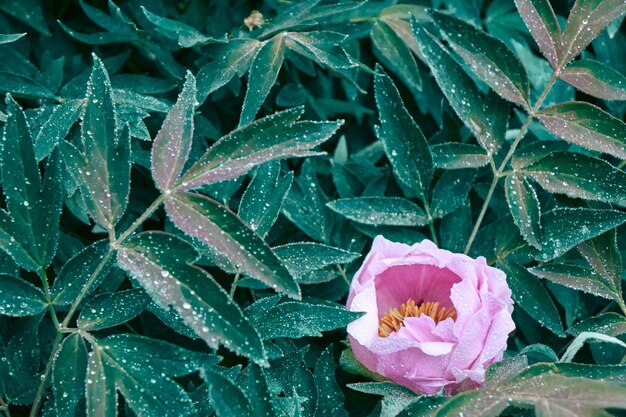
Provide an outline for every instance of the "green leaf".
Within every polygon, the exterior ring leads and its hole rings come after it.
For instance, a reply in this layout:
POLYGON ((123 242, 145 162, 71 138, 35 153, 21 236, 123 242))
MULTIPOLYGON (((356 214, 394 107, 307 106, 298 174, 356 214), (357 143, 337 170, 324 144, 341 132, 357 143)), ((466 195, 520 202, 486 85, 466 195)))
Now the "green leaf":
POLYGON ((536 193, 534 189, 523 176, 513 173, 506 178, 505 187, 506 197, 513 220, 524 238, 529 244, 541 251, 541 238, 542 234, 541 227, 541 220, 540 205, 536 193))
POLYGON ((136 280, 159 306, 166 308, 171 305, 190 328, 211 347, 216 348, 220 344, 235 352, 246 356, 259 363, 265 363, 265 353, 257 332, 246 320, 238 307, 208 273, 192 264, 198 256, 192 246, 177 237, 161 232, 144 232, 132 239, 118 255, 118 264, 136 280))
POLYGON ((416 96, 421 90, 422 82, 418 67, 412 51, 403 40, 383 18, 376 21, 370 33, 374 53, 382 63, 401 79, 411 90, 416 96))
POLYGON ((27 34, 25 33, 18 33, 14 34, 0 34, 0 44, 10 43, 15 41, 21 38, 27 34))
POLYGON ((390 381, 385 381, 381 382, 373 382, 353 383, 346 385, 350 389, 372 395, 384 396, 381 402, 381 417, 396 417, 412 403, 418 400, 419 396, 404 386, 396 384, 390 381))
POLYGON ((524 168, 522 172, 536 181, 545 189, 551 192, 567 194, 568 196, 600 201, 610 202, 622 205, 626 204, 626 174, 603 160, 586 155, 566 152, 556 152, 548 155, 524 168))
POLYGON ((50 36, 50 34, 42 8, 42 4, 35 0, 26 0, 15 4, 4 1, 0 2, 0 9, 19 20, 43 35, 50 36))
POLYGON ((529 272, 523 266, 513 262, 503 261, 499 261, 498 266, 507 274, 507 281, 512 291, 514 301, 527 313, 536 320, 543 326, 559 336, 564 337, 565 335, 560 317, 552 299, 545 288, 537 278, 529 272))
POLYGON ((153 143, 151 156, 152 166, 151 170, 155 183, 161 191, 167 190, 176 182, 182 171, 191 150, 194 130, 194 115, 196 99, 196 88, 195 79, 191 73, 187 72, 185 83, 176 103, 168 113, 153 143))
POLYGON ((139 336, 123 334, 108 337, 102 340, 94 340, 88 362, 86 386, 87 417, 116 417, 116 388, 123 394, 127 404, 136 415, 185 416, 195 416, 195 409, 191 400, 183 388, 170 377, 187 374, 188 368, 184 372, 171 366, 162 366, 168 363, 169 357, 160 358, 159 354, 163 349, 168 353, 173 347, 182 355, 188 355, 188 351, 163 342, 139 336), (143 353, 146 347, 150 347, 153 343, 161 349, 151 349, 151 353, 156 357, 156 361, 147 361, 143 353))
POLYGON ((67 142, 62 142, 63 157, 75 181, 80 187, 87 208, 94 221, 106 230, 112 229, 124 212, 127 206, 130 183, 130 140, 127 128, 118 137, 118 125, 109 77, 102 61, 94 55, 94 65, 88 84, 85 107, 82 116, 81 132, 82 142, 80 149, 67 142))
POLYGON ((496 153, 504 139, 494 132, 493 112, 486 108, 482 97, 476 85, 463 69, 450 55, 436 38, 425 30, 414 18, 411 23, 413 32, 425 61, 430 68, 437 83, 450 104, 459 117, 477 139, 482 147, 490 154, 496 153))
POLYGON ((603 313, 583 321, 568 329, 568 333, 574 336, 586 331, 599 332, 611 336, 618 336, 626 333, 626 319, 623 315, 611 312, 603 313))
POLYGON ((271 248, 275 253, 287 267, 291 274, 297 277, 301 276, 313 271, 318 270, 330 265, 349 263, 360 257, 360 253, 351 252, 338 248, 322 244, 311 242, 297 242, 271 248))
POLYGON ((279 162, 275 161, 266 163, 257 168, 251 181, 241 199, 238 213, 242 220, 246 222, 250 228, 263 237, 268 233, 278 216, 289 191, 293 180, 293 173, 291 172, 280 178, 281 167, 279 162))
POLYGON ((588 103, 580 102, 567 102, 548 107, 540 112, 538 117, 549 131, 566 141, 588 149, 612 155, 621 159, 626 159, 626 124, 619 119, 588 103))
POLYGON ((213 38, 205 35, 198 31, 194 28, 178 21, 159 16, 147 10, 144 6, 140 6, 143 13, 150 22, 155 25, 158 32, 164 36, 171 39, 176 40, 181 48, 189 48, 191 47, 205 45, 209 43, 220 42, 213 38))
POLYGON ((15 317, 32 316, 43 312, 47 306, 47 301, 42 291, 28 282, 18 277, 4 274, 0 274, 0 314, 15 317))
POLYGON ((432 156, 425 137, 406 109, 398 91, 390 77, 385 74, 381 68, 377 67, 377 71, 383 74, 375 78, 375 96, 379 115, 380 125, 375 128, 376 135, 383 145, 387 156, 393 168, 394 173, 399 182, 418 195, 420 199, 425 200, 432 179, 433 171, 432 156))
POLYGON ((554 69, 559 65, 562 54, 561 49, 561 30, 553 8, 548 0, 515 0, 515 3, 521 16, 544 56, 548 59, 554 69))
POLYGON ((186 233, 201 240, 215 249, 240 268, 242 272, 268 285, 277 291, 283 292, 291 297, 299 299, 301 295, 299 286, 289 272, 259 235, 249 228, 245 224, 239 217, 224 206, 212 199, 198 194, 186 193, 174 193, 165 202, 167 214, 178 227, 186 233))
POLYGON ((253 38, 252 40, 233 40, 228 42, 220 56, 221 58, 211 61, 200 69, 197 75, 198 95, 198 102, 203 103, 210 94, 226 84, 236 75, 241 76, 247 72, 258 50, 262 44, 253 38))
POLYGON ((482 148, 476 145, 470 144, 449 142, 449 143, 434 144, 430 148, 433 159, 433 163, 436 168, 451 169, 477 168, 489 164, 489 154, 482 148))
POLYGON ((349 219, 359 223, 374 225, 407 226, 419 226, 427 224, 428 221, 426 215, 422 209, 414 203, 406 199, 398 197, 356 197, 335 200, 327 204, 328 207, 349 219))
POLYGON ((475 172, 466 169, 464 170, 451 170, 445 171, 440 177, 432 193, 431 210, 433 218, 441 218, 447 214, 452 212, 465 204, 467 200, 469 192, 472 188, 475 176, 475 172))
POLYGON ((276 81, 283 62, 285 47, 285 39, 283 34, 279 34, 265 43, 258 50, 252 62, 248 78, 248 84, 239 123, 239 127, 250 123, 254 120, 257 113, 276 81))
POLYGON ((570 12, 567 23, 562 35, 561 45, 562 57, 561 62, 564 64, 568 63, 573 59, 584 49, 603 31, 608 24, 620 17, 626 13, 626 5, 623 1, 617 0, 576 0, 570 12))
POLYGON ((86 372, 88 355, 86 346, 81 336, 77 333, 73 333, 64 340, 56 357, 52 374, 52 387, 54 394, 54 402, 57 415, 62 416, 72 416, 76 414, 77 407, 85 392, 86 372))
POLYGON ((315 417, 323 417, 328 416, 343 417, 348 415, 343 406, 344 402, 344 397, 335 379, 335 366, 333 358, 333 350, 331 344, 320 356, 315 366, 314 373, 314 380, 319 394, 317 398, 317 402, 315 410, 315 417))
POLYGON ((510 405, 525 407, 534 407, 536 415, 541 417, 554 416, 582 417, 591 416, 605 416, 604 408, 626 408, 626 388, 621 384, 598 380, 593 380, 578 376, 570 376, 559 373, 559 369, 565 365, 553 366, 553 370, 541 363, 530 368, 511 381, 481 390, 465 392, 450 398, 436 413, 437 417, 459 415, 482 417, 496 417, 510 405), (537 375, 532 373, 544 371, 537 375))
POLYGON ((254 409, 255 415, 272 417, 276 415, 272 403, 268 387, 265 373, 263 369, 255 364, 251 364, 246 368, 247 372, 247 390, 246 392, 254 409))
POLYGON ((561 285, 611 300, 619 299, 620 295, 616 291, 614 283, 605 279, 597 274, 591 268, 570 264, 552 263, 536 266, 529 269, 534 275, 557 283, 561 285))
POLYGON ((482 31, 463 21, 439 12, 431 11, 430 15, 444 34, 449 44, 461 57, 477 77, 491 87, 494 91, 507 100, 517 103, 526 108, 530 108, 529 99, 529 80, 521 61, 502 41, 488 35, 482 31))
POLYGON ((212 145, 209 149, 183 176, 176 185, 178 189, 185 190, 220 181, 236 178, 244 174, 254 167, 268 161, 292 157, 310 156, 318 154, 311 150, 316 146, 329 139, 336 131, 343 122, 328 122, 296 121, 303 112, 303 108, 294 108, 270 115, 238 129, 223 137, 212 145))
POLYGON ((101 240, 93 243, 68 260, 63 266, 57 276, 51 289, 51 293, 53 304, 59 306, 72 304, 79 296, 89 281, 93 279, 92 285, 85 289, 87 295, 96 288, 101 281, 105 278, 113 263, 109 246, 108 240, 101 240), (101 266, 101 263, 105 258, 107 259, 101 266))
POLYGON ((36 160, 31 136, 24 113, 10 96, 7 96, 8 119, 5 125, 2 143, 2 162, 0 168, 3 190, 6 197, 6 205, 7 211, 0 209, 0 247, 10 255, 21 267, 32 271, 47 267, 56 253, 59 231, 59 220, 61 212, 62 198, 60 183, 59 161, 56 154, 48 160, 43 180, 36 160))
POLYGON ((33 99, 51 99, 55 98, 55 94, 46 87, 30 77, 9 72, 0 71, 0 91, 10 93, 17 97, 21 97, 33 99))
POLYGON ((617 243, 616 229, 605 233, 578 245, 578 249, 581 254, 600 276, 612 283, 617 293, 621 295, 622 258, 617 243))
POLYGON ((285 302, 274 306, 260 314, 252 317, 253 324, 264 340, 284 337, 296 339, 308 336, 322 336, 321 332, 345 327, 352 321, 360 317, 361 313, 347 311, 343 306, 331 304, 307 302, 285 302))
POLYGON ((584 59, 573 62, 560 72, 559 78, 565 81, 576 88, 590 95, 606 100, 626 100, 626 78, 619 72, 601 62, 589 59, 584 59))
POLYGON ((80 116, 82 105, 82 100, 69 100, 54 107, 51 115, 41 126, 34 138, 34 150, 37 161, 40 161, 51 154, 56 145, 67 136, 73 126, 80 116))
POLYGON ((542 214, 542 226, 543 230, 542 251, 536 256, 543 261, 554 259, 580 243, 599 235, 626 222, 626 213, 620 211, 583 208, 558 208, 542 214))
POLYGON ((143 290, 137 289, 132 289, 118 292, 100 294, 87 302, 82 309, 77 321, 78 328, 88 331, 91 330, 98 330, 119 325, 131 320, 145 310, 150 302, 150 298, 143 290))
POLYGON ((209 392, 209 399, 215 410, 217 417, 254 417, 253 409, 246 395, 240 388, 227 378, 214 372, 209 371, 204 374, 204 378, 208 386, 209 392))

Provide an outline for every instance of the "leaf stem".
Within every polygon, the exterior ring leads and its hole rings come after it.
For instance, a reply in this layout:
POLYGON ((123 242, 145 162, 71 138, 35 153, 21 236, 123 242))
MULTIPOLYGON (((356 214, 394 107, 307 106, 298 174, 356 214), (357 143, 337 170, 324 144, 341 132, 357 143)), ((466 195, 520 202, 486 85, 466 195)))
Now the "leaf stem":
POLYGON ((54 365, 54 363, 58 355, 58 353, 63 337, 63 333, 58 332, 53 343, 51 351, 51 355, 43 375, 34 400, 32 407, 30 411, 29 417, 35 417, 39 409, 47 384, 49 377, 54 365))
POLYGON ((240 271, 238 270, 231 285, 231 286, 229 294, 230 298, 233 299, 237 286, 238 281, 240 277, 240 271))
POLYGON ((131 225, 114 243, 113 246, 116 247, 123 243, 142 223, 150 217, 163 202, 166 198, 166 194, 161 194, 135 221, 131 225))
POLYGON ((537 112, 547 96, 557 79, 561 68, 557 68, 525 120, 510 148, 494 175, 492 182, 482 207, 464 251, 465 254, 468 254, 483 220, 494 192, 499 180, 503 175, 503 173, 509 161, 512 157, 517 147, 525 135, 529 127, 537 112))
POLYGON ((433 242, 438 246, 438 241, 434 225, 434 220, 431 214, 430 207, 425 196, 424 201, 424 207, 427 217, 430 231, 433 242))
POLYGON ((58 332, 59 328, 60 330, 60 325, 53 305, 47 280, 47 275, 45 270, 42 266, 39 270, 39 274, 41 279, 45 297, 48 305, 47 306, 51 316, 54 325, 58 332))
POLYGON ((4 401, 4 398, 0 397, 0 407, 2 410, 5 417, 11 417, 11 416, 8 404, 4 401))

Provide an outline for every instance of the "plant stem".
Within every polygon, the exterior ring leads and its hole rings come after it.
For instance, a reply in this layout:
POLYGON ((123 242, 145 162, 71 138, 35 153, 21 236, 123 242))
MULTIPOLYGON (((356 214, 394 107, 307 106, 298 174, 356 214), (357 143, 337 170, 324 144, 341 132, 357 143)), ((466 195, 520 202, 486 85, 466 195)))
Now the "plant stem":
POLYGON ((238 270, 231 285, 231 286, 229 294, 230 298, 233 299, 237 286, 238 281, 240 277, 240 271, 238 270))
POLYGON ((0 407, 2 410, 5 417, 11 417, 10 411, 8 405, 1 396, 0 398, 0 407))
POLYGON ((430 207, 425 196, 424 203, 424 208, 427 216, 429 228, 430 230, 432 239, 434 243, 438 246, 438 241, 434 225, 434 220, 432 216, 430 211, 430 207))
POLYGON ((561 69, 556 69, 540 96, 528 115, 506 155, 495 173, 487 195, 473 229, 464 251, 465 254, 468 254, 483 220, 496 187, 499 180, 502 177, 508 163, 512 157, 517 147, 525 135, 536 113, 544 101, 558 77, 561 69))
POLYGON ((29 416, 30 417, 35 417, 39 409, 47 384, 50 374, 53 368, 54 363, 58 355, 58 353, 63 337, 63 333, 57 332, 51 351, 51 355, 43 375, 34 400, 29 416))
POLYGON ((41 279, 45 297, 48 304, 48 309, 50 313, 53 323, 58 332, 59 328, 60 330, 60 325, 53 305, 48 283, 47 281, 47 277, 45 269, 42 266, 39 270, 39 274, 41 279))
POLYGON ((144 212, 140 217, 136 219, 126 231, 114 242, 113 246, 117 246, 121 244, 146 220, 152 215, 161 204, 165 200, 166 194, 161 194, 144 212))

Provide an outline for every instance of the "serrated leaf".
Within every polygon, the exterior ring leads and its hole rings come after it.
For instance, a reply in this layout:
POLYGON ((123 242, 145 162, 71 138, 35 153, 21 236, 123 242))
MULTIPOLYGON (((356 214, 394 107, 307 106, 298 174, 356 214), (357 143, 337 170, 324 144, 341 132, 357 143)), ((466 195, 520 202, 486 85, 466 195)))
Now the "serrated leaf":
POLYGON ((52 387, 54 394, 54 405, 58 416, 72 416, 76 414, 77 405, 85 393, 85 388, 87 361, 87 349, 81 336, 77 333, 73 333, 64 340, 56 357, 52 374, 52 387))
POLYGON ((248 77, 248 84, 239 123, 239 127, 250 123, 254 120, 257 113, 276 81, 283 62, 285 47, 285 39, 283 35, 279 34, 264 44, 258 50, 252 62, 248 77))
POLYGON ((370 225, 409 226, 419 226, 427 224, 428 220, 424 211, 414 203, 406 199, 398 197, 355 197, 335 200, 326 204, 329 208, 347 218, 356 222, 370 225))
POLYGON ((580 102, 566 102, 549 107, 539 112, 538 117, 549 131, 568 142, 596 151, 609 154, 622 159, 626 159, 626 124, 619 119, 588 103, 580 102))
POLYGON ((559 78, 587 94, 606 100, 626 100, 626 77, 614 69, 601 62, 589 59, 584 59, 573 62, 560 72, 559 78))
POLYGON ((545 189, 551 192, 567 194, 568 196, 600 201, 610 202, 622 205, 626 204, 626 174, 603 160, 586 155, 566 152, 556 152, 548 155, 538 161, 523 168, 522 172, 536 181, 545 189))
POLYGON ((404 83, 409 87, 414 94, 418 94, 421 90, 422 82, 417 63, 410 48, 406 44, 383 18, 376 21, 370 33, 370 36, 374 50, 374 53, 378 58, 388 69, 401 78, 404 83))
POLYGON ((302 108, 294 108, 270 115, 238 129, 223 137, 215 143, 209 149, 183 176, 177 183, 178 190, 186 190, 198 187, 202 185, 239 177, 255 166, 268 161, 292 157, 309 156, 315 154, 311 149, 329 139, 336 131, 343 122, 327 122, 297 121, 303 110, 302 108))
POLYGON ((39 130, 34 137, 34 150, 37 161, 40 161, 51 154, 56 145, 67 136, 70 130, 79 117, 82 105, 82 100, 69 100, 59 105, 55 106, 50 116, 41 126, 39 130))
POLYGON ((433 218, 441 218, 447 214, 450 213, 464 205, 467 200, 469 192, 473 185, 476 173, 471 170, 447 170, 441 175, 432 193, 432 199, 430 208, 433 218))
POLYGON ((611 336, 618 336, 626 333, 626 319, 623 315, 611 312, 603 313, 583 321, 568 329, 568 333, 574 336, 586 331, 590 331, 602 333, 611 336))
POLYGON ((534 275, 573 289, 596 295, 608 299, 613 300, 619 297, 613 283, 599 276, 591 268, 570 264, 553 263, 536 266, 529 269, 534 275))
POLYGON ((429 190, 433 172, 432 156, 425 137, 406 109, 398 91, 393 82, 378 66, 377 71, 383 74, 375 78, 375 95, 379 116, 380 125, 375 128, 376 135, 383 144, 387 156, 393 168, 394 174, 399 181, 424 200, 429 190))
POLYGON ((554 69, 559 65, 561 56, 561 30, 553 8, 548 0, 515 0, 515 3, 521 16, 544 56, 548 59, 554 69))
POLYGON ((436 416, 441 417, 453 415, 461 415, 481 417, 496 417, 510 405, 514 405, 526 407, 534 407, 536 415, 542 417, 555 416, 572 417, 605 416, 604 408, 626 408, 626 390, 621 384, 598 380, 593 380, 578 376, 570 376, 559 373, 559 369, 565 365, 554 366, 553 370, 548 367, 542 369, 543 364, 538 364, 506 384, 502 384, 478 391, 469 391, 450 398, 442 407, 437 410, 436 416), (531 371, 542 372, 536 375, 531 371))
POLYGON ((322 244, 311 242, 297 242, 271 248, 275 253, 287 267, 291 274, 297 277, 301 276, 313 271, 318 270, 330 265, 349 263, 360 257, 359 253, 352 252, 322 244))
POLYGON ((241 76, 248 70, 254 57, 261 46, 261 42, 254 40, 235 40, 231 41, 225 46, 220 58, 212 61, 201 68, 197 74, 198 96, 198 102, 203 103, 210 94, 226 84, 236 75, 241 76))
POLYGON ((561 337, 565 336, 562 323, 555 305, 547 291, 537 278, 529 272, 523 266, 513 262, 499 261, 498 266, 507 274, 507 282, 511 288, 514 301, 519 306, 534 319, 538 321, 544 327, 561 337))
POLYGON ((490 36, 471 25, 460 20, 440 12, 432 11, 430 14, 443 33, 450 46, 459 54, 477 77, 488 85, 503 98, 529 108, 529 80, 521 61, 502 41, 490 36))
POLYGON ((34 271, 48 266, 56 252, 59 233, 59 220, 61 212, 61 198, 59 164, 56 154, 48 160, 43 180, 36 160, 31 136, 24 113, 10 96, 7 96, 7 105, 8 117, 4 130, 2 145, 2 162, 0 168, 3 190, 6 197, 6 207, 7 211, 0 209, 0 247, 5 251, 23 268, 34 271))
POLYGON ((151 156, 152 166, 152 174, 155 182, 161 191, 167 190, 175 183, 182 171, 191 150, 194 128, 194 113, 196 101, 196 86, 195 79, 189 71, 186 76, 185 83, 176 103, 168 113, 153 143, 151 156))
POLYGON ((38 314, 44 311, 47 306, 47 301, 42 291, 28 282, 18 277, 4 274, 0 274, 0 314, 8 316, 17 317, 30 316, 38 314))
POLYGON ((443 143, 430 146, 433 159, 433 163, 436 168, 441 168, 449 170, 452 169, 478 168, 489 164, 489 154, 482 148, 476 145, 470 144, 448 142, 450 143, 443 143))
POLYGON ((173 194, 166 202, 166 210, 168 215, 177 226, 186 233, 201 240, 216 249, 239 267, 242 272, 265 283, 277 291, 283 292, 294 298, 300 298, 300 288, 288 271, 259 235, 245 225, 241 219, 227 208, 211 198, 196 194, 181 192, 173 194))
POLYGON ((561 44, 562 58, 561 60, 563 64, 568 63, 590 44, 592 40, 598 36, 605 28, 610 23, 626 13, 626 4, 620 0, 577 0, 574 4, 570 12, 566 26, 563 31, 561 44))
POLYGON ((85 331, 103 329, 116 326, 124 323, 132 319, 145 310, 150 302, 150 298, 143 290, 137 289, 128 290, 111 293, 106 293, 100 294, 88 301, 83 307, 77 321, 77 327, 85 331))
POLYGON ((256 362, 265 363, 265 354, 258 334, 244 317, 238 307, 208 273, 192 264, 198 256, 194 248, 177 237, 161 232, 144 232, 131 239, 118 255, 118 264, 132 276, 146 291, 157 304, 164 308, 171 305, 190 328, 210 346, 216 348, 220 344, 235 352, 249 357, 256 362))
POLYGON ((111 258, 112 252, 109 248, 109 241, 101 240, 93 243, 75 255, 64 264, 57 276, 51 289, 51 294, 53 305, 68 305, 74 302, 90 280, 94 280, 87 290, 86 295, 93 291, 106 276, 111 267, 113 262, 111 258))
POLYGON ((308 336, 322 336, 321 332, 345 327, 352 321, 358 318, 362 314, 348 311, 343 306, 309 302, 284 302, 270 308, 261 314, 251 317, 255 327, 264 340, 284 337, 297 339, 308 336))
POLYGON ((124 212, 127 206, 130 183, 130 137, 126 128, 118 138, 117 118, 112 93, 112 89, 106 68, 100 59, 94 55, 94 66, 89 80, 81 126, 82 145, 80 149, 67 142, 63 142, 62 151, 65 162, 74 179, 80 187, 83 198, 91 217, 95 222, 106 230, 111 230, 124 212))
POLYGON ((541 227, 541 217, 539 200, 534 189, 523 176, 513 173, 506 178, 505 187, 506 197, 513 220, 522 235, 527 242, 534 247, 541 250, 541 238, 542 234, 541 227))
POLYGON ((561 255, 580 243, 603 233, 626 222, 626 213, 615 210, 609 210, 582 208, 558 208, 542 214, 542 226, 543 230, 542 249, 541 253, 536 256, 543 261, 548 261, 561 255))
POLYGON ((213 38, 203 34, 194 28, 176 20, 165 18, 157 15, 149 11, 143 6, 141 6, 141 10, 149 21, 156 26, 158 32, 164 36, 177 41, 180 47, 187 48, 204 45, 218 41, 213 38))
POLYGON ((238 213, 242 220, 246 222, 250 228, 263 237, 268 233, 278 216, 289 191, 293 180, 293 173, 290 172, 281 178, 280 176, 281 168, 280 163, 275 161, 264 164, 257 168, 251 181, 242 196, 239 207, 238 213))
MULTIPOLYGON (((149 346, 152 339, 139 336, 123 334, 111 336, 101 340, 94 340, 93 348, 88 361, 86 385, 87 417, 116 417, 116 388, 123 394, 127 404, 136 415, 185 416, 195 416, 195 409, 191 400, 183 388, 170 377, 180 375, 180 371, 172 372, 171 366, 157 366, 152 362, 146 361, 141 349, 149 346)), ((157 346, 164 347, 172 346, 167 343, 154 340, 157 346)), ((176 347, 182 355, 190 351, 176 347)), ((158 355, 158 350, 152 349, 153 353, 158 355)))

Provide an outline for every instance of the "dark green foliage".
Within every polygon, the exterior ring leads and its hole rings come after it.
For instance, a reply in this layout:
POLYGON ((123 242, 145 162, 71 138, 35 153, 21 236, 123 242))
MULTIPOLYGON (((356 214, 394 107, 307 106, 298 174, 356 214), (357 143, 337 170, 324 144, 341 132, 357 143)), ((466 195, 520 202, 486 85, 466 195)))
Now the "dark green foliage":
POLYGON ((626 219, 626 37, 624 0, 427 0, 405 4, 392 0, 190 0, 186 1, 96 0, 0 0, 0 166, 0 412, 9 417, 215 416, 220 417, 598 416, 621 415, 626 407, 626 305, 623 291, 626 219), (486 387, 450 396, 421 396, 362 367, 346 343, 346 326, 361 315, 344 309, 350 283, 375 235, 410 244, 428 238, 444 249, 482 257, 505 272, 515 300, 515 324, 504 359, 488 369, 486 387))

